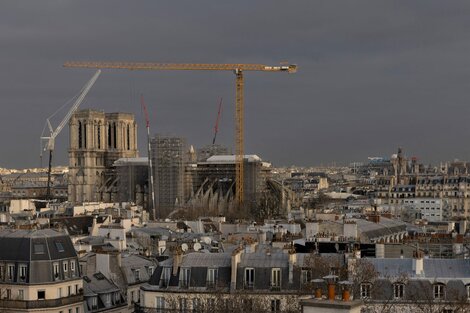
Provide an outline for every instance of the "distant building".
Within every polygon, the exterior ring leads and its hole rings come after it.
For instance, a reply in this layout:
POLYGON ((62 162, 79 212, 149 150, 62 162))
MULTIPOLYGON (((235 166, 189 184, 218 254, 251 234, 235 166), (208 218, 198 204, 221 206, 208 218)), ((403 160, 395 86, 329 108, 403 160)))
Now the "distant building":
POLYGON ((137 157, 137 127, 133 114, 125 113, 106 113, 89 109, 85 109, 74 113, 69 122, 70 133, 69 148, 69 202, 78 203, 100 201, 111 201, 112 195, 116 188, 116 177, 112 170, 113 163, 120 158, 132 158, 137 157))
POLYGON ((228 148, 222 145, 218 144, 211 144, 198 149, 197 150, 197 161, 199 162, 203 162, 205 161, 212 156, 217 155, 226 155, 230 154, 228 148))
POLYGON ((180 206, 184 203, 184 174, 186 158, 186 139, 179 137, 174 137, 158 135, 151 140, 152 150, 152 159, 154 167, 154 174, 156 197, 156 217, 166 217, 172 211, 180 206))
POLYGON ((138 205, 140 205, 146 208, 147 204, 148 183, 149 175, 148 158, 144 157, 142 158, 122 158, 117 160, 114 164, 116 170, 117 184, 117 202, 132 202, 138 205))

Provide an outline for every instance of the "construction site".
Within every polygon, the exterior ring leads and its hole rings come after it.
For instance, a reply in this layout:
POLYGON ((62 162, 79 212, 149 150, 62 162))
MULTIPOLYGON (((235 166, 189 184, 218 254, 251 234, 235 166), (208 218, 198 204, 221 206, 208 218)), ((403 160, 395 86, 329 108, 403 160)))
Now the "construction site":
POLYGON ((263 161, 258 155, 244 155, 244 73, 250 71, 295 73, 296 65, 269 66, 258 64, 192 64, 146 63, 66 62, 64 68, 90 68, 98 70, 74 98, 71 106, 55 129, 52 125, 52 118, 56 116, 57 112, 47 119, 41 138, 41 160, 45 151, 48 156, 47 181, 42 192, 35 197, 51 202, 60 201, 53 191, 55 182, 52 175, 53 159, 56 138, 68 123, 69 133, 67 188, 67 201, 72 205, 93 202, 125 202, 139 204, 148 212, 151 219, 159 219, 176 214, 189 214, 196 211, 238 217, 249 217, 261 215, 268 217, 285 215, 295 200, 291 193, 279 182, 273 180, 271 174, 271 163, 263 161), (187 143, 185 137, 152 135, 150 128, 151 124, 142 95, 141 100, 146 116, 147 146, 147 157, 139 157, 137 140, 138 126, 133 113, 105 112, 94 109, 78 109, 102 71, 107 69, 207 71, 229 71, 235 73, 235 153, 231 154, 228 147, 216 142, 222 109, 223 99, 219 101, 211 144, 196 149, 187 143))

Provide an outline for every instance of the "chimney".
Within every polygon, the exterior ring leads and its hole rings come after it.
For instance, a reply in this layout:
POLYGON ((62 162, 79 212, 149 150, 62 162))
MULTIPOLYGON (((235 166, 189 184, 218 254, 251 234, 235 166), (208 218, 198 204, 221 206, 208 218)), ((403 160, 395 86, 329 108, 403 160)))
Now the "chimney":
POLYGON ((230 288, 231 290, 235 290, 236 289, 237 279, 237 272, 238 264, 240 263, 242 252, 243 254, 243 248, 239 247, 232 252, 231 263, 231 284, 230 288))
POLYGON ((328 284, 328 298, 330 301, 334 301, 335 299, 335 286, 336 288, 334 281, 330 281, 328 284))
POLYGON ((328 291, 328 300, 333 301, 335 300, 336 296, 336 279, 339 277, 335 275, 329 275, 324 277, 323 278, 327 281, 328 291))
POLYGON ((172 275, 176 275, 180 266, 182 262, 183 254, 180 247, 176 246, 174 251, 173 258, 173 264, 172 275))
POLYGON ((424 265, 423 256, 421 251, 418 250, 413 253, 412 266, 412 268, 416 276, 422 276, 424 273, 424 265))
POLYGON ((343 281, 338 283, 342 286, 342 301, 346 302, 350 301, 350 290, 352 283, 349 281, 343 281))
POLYGON ((296 265, 297 261, 297 257, 296 253, 294 249, 290 249, 288 253, 289 259, 289 284, 293 284, 294 280, 294 266, 296 265))
POLYGON ((314 293, 315 299, 320 300, 321 300, 323 295, 322 294, 322 285, 323 285, 325 281, 322 279, 313 279, 312 281, 314 284, 314 293))

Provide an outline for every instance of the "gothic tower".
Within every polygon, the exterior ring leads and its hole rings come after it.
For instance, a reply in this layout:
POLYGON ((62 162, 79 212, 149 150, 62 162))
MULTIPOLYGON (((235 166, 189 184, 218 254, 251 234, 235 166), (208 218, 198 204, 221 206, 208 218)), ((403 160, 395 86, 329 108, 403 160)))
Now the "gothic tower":
POLYGON ((126 158, 137 157, 137 127, 133 114, 125 113, 107 113, 89 109, 77 111, 71 118, 69 124, 69 202, 78 203, 100 201, 111 201, 109 194, 112 187, 108 184, 112 183, 112 168, 115 161, 120 158, 126 158))

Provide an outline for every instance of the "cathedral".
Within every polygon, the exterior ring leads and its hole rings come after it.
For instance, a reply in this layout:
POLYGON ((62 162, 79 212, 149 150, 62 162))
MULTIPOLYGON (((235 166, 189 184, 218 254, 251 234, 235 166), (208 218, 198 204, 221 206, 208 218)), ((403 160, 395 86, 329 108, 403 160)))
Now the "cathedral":
POLYGON ((74 204, 88 202, 104 201, 108 202, 113 200, 116 176, 113 172, 113 163, 120 158, 134 158, 138 156, 137 143, 137 126, 133 114, 127 113, 105 113, 97 110, 85 109, 74 113, 69 122, 69 180, 68 189, 69 201, 74 204))

